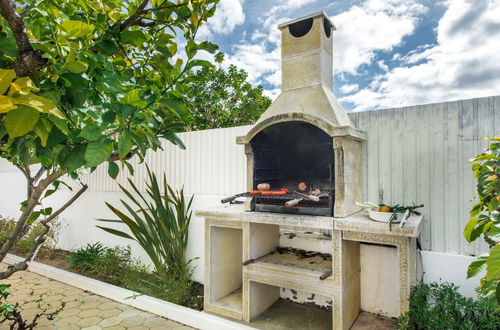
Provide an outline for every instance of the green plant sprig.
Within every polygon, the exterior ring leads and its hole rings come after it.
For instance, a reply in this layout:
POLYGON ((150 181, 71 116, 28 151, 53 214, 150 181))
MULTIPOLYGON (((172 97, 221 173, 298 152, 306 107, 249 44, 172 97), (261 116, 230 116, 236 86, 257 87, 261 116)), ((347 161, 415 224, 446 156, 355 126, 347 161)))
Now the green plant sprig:
POLYGON ((397 214, 399 213, 403 213, 403 214, 407 211, 409 211, 409 214, 420 215, 421 215, 421 212, 417 211, 416 210, 416 209, 424 207, 424 204, 416 205, 414 204, 416 203, 411 203, 414 205, 410 206, 402 206, 398 204, 391 206, 383 204, 380 204, 380 206, 387 206, 392 209, 392 214, 389 220, 389 228, 392 232, 392 225, 397 219, 397 214))

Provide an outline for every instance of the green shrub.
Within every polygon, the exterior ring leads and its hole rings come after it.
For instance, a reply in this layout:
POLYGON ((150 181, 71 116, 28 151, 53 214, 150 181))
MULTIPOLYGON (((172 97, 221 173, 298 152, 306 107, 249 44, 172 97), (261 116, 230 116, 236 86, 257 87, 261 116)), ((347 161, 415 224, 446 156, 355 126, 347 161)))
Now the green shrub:
POLYGON ((147 168, 148 176, 146 194, 142 193, 129 178, 129 183, 138 197, 134 197, 131 192, 120 185, 120 189, 125 193, 131 203, 120 200, 125 209, 124 213, 106 202, 106 204, 120 220, 97 219, 105 222, 124 223, 129 229, 132 234, 108 227, 96 226, 114 235, 134 240, 145 250, 153 264, 157 275, 165 277, 173 277, 180 281, 188 282, 192 273, 190 262, 186 258, 186 252, 189 234, 189 227, 192 213, 190 209, 193 197, 185 201, 183 190, 175 191, 167 184, 165 174, 163 178, 163 189, 161 189, 156 175, 147 168))
POLYGON ((106 248, 100 242, 92 244, 88 244, 70 253, 68 260, 70 269, 75 270, 82 273, 92 273, 95 267, 99 262, 100 257, 103 255, 106 248))
MULTIPOLYGON (((11 252, 23 256, 29 253, 33 248, 35 246, 35 242, 37 238, 42 232, 44 229, 42 224, 36 222, 31 224, 26 234, 22 236, 22 238, 16 242, 11 252)), ((14 219, 5 218, 0 215, 0 246, 9 238, 16 224, 14 219)), ((53 232, 49 232, 48 237, 53 237, 53 232)))
POLYGON ((488 245, 490 249, 487 253, 476 258, 469 266, 467 274, 468 278, 478 275, 481 271, 485 270, 485 275, 480 280, 478 292, 484 298, 495 308, 500 309, 500 137, 486 138, 484 139, 491 141, 489 148, 472 160, 472 169, 475 173, 477 181, 477 196, 478 203, 474 205, 470 213, 471 218, 464 228, 464 236, 469 243, 474 241, 482 236, 484 240, 488 245))
POLYGON ((484 299, 476 300, 462 296, 457 290, 458 286, 448 283, 432 283, 428 284, 421 282, 411 289, 409 311, 403 315, 398 320, 398 329, 461 329, 485 329, 500 329, 500 317, 484 299))
POLYGON ((98 242, 99 243, 89 244, 72 252, 68 258, 69 268, 74 271, 113 284, 118 285, 122 284, 127 273, 139 270, 146 270, 143 266, 138 265, 138 262, 132 260, 130 247, 119 247, 109 248, 98 242))

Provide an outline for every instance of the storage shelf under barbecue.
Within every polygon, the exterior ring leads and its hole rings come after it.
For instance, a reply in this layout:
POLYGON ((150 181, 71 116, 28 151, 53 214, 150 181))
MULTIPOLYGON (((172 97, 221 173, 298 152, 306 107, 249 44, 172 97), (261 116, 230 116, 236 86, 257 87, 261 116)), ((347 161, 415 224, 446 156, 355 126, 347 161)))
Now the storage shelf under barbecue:
POLYGON ((321 281, 319 277, 328 272, 332 272, 332 262, 331 258, 324 259, 320 256, 306 258, 302 258, 294 253, 290 252, 284 253, 274 252, 258 258, 253 262, 244 267, 244 273, 248 273, 259 277, 261 282, 265 283, 267 278, 270 282, 274 280, 279 280, 287 284, 286 287, 292 289, 303 290, 306 285, 308 288, 307 292, 329 295, 333 295, 333 293, 336 289, 334 285, 333 274, 321 281))
POLYGON ((213 304, 219 307, 223 308, 227 310, 231 310, 237 313, 241 313, 242 311, 242 289, 241 287, 236 290, 216 300, 213 304))

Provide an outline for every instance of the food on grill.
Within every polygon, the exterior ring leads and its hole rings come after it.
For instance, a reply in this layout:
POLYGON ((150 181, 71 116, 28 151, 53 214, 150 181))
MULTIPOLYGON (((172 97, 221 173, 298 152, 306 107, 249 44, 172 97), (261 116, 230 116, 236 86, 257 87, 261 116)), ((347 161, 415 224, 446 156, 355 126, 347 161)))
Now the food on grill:
POLYGON ((308 198, 310 201, 318 202, 320 201, 320 197, 319 196, 309 195, 308 198))
POLYGON ((306 183, 304 182, 300 182, 297 187, 298 191, 303 192, 307 190, 307 188, 308 188, 306 183))
POLYGON ((299 198, 301 199, 293 199, 289 201, 288 200, 285 204, 286 207, 292 207, 298 204, 303 198, 299 198))
POLYGON ((312 191, 311 194, 315 196, 317 196, 321 195, 321 193, 320 189, 316 189, 312 191))
POLYGON ((249 193, 253 195, 257 195, 262 194, 262 191, 258 190, 253 190, 249 192, 249 193))
POLYGON ((270 184, 266 183, 262 183, 257 185, 257 190, 266 191, 270 190, 270 184))
POLYGON ((283 196, 287 194, 287 193, 288 192, 279 190, 280 191, 263 191, 260 193, 264 196, 283 196))
POLYGON ((280 191, 269 191, 271 192, 271 196, 272 195, 282 196, 287 195, 288 192, 283 190, 278 190, 280 191))
POLYGON ((288 194, 289 189, 287 188, 281 188, 278 190, 282 191, 286 191, 288 194))

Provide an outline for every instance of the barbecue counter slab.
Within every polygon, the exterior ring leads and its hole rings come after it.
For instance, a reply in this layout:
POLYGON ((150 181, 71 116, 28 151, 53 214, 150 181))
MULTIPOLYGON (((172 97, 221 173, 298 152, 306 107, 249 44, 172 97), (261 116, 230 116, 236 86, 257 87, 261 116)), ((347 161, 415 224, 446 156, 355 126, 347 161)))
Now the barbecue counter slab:
POLYGON ((423 222, 423 216, 411 215, 402 228, 399 223, 394 223, 391 229, 388 223, 378 222, 370 219, 366 211, 361 211, 357 213, 344 218, 334 218, 334 229, 347 232, 354 232, 386 235, 393 236, 400 236, 416 238, 420 235, 423 222))
POLYGON ((228 219, 226 220, 235 221, 268 224, 284 226, 303 227, 317 229, 334 230, 334 219, 336 218, 331 217, 307 215, 283 214, 279 213, 257 212, 253 211, 249 212, 244 210, 244 206, 241 204, 233 204, 231 205, 223 205, 196 211, 195 215, 208 218, 215 218, 219 220, 228 219))

